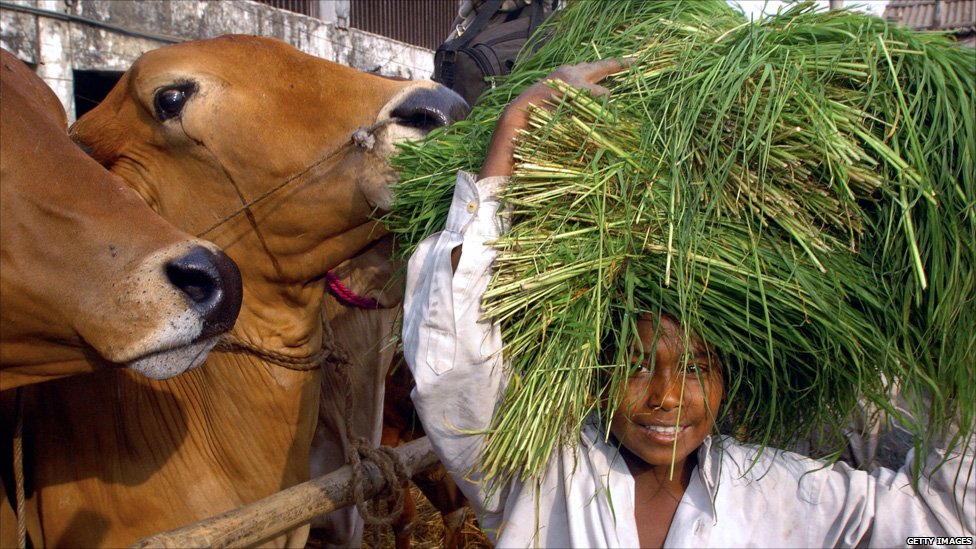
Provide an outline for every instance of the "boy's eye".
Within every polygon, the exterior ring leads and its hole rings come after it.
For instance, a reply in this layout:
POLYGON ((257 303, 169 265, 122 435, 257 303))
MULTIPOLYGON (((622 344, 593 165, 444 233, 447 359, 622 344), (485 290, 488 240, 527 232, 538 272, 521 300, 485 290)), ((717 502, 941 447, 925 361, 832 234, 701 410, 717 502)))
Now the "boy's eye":
POLYGON ((650 369, 645 365, 640 363, 636 363, 631 365, 631 375, 646 374, 650 374, 650 369))
POLYGON ((685 375, 698 375, 705 374, 708 370, 708 364, 690 363, 685 366, 685 375))

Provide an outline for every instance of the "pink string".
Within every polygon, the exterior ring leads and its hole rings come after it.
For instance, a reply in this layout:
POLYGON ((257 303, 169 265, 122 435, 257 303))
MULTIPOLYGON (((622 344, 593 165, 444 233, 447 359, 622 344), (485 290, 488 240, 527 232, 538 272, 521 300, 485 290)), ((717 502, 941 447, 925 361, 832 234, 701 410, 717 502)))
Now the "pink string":
POLYGON ((325 279, 328 290, 339 302, 346 306, 356 307, 368 309, 376 309, 380 308, 379 303, 374 299, 357 295, 330 271, 326 273, 325 279))

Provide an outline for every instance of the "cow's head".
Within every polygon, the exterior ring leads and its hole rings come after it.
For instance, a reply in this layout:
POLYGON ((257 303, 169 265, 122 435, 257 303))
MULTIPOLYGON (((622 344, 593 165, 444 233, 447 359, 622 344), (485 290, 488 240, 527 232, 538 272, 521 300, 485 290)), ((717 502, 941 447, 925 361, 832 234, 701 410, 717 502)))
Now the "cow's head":
POLYGON ((89 158, 67 136, 64 110, 51 90, 13 55, 3 50, 0 85, 2 120, 2 153, 0 157, 0 268, 0 366, 4 367, 3 388, 90 370, 99 361, 92 353, 156 379, 173 376, 201 363, 216 341, 216 336, 232 327, 240 309, 241 285, 239 269, 214 244, 192 237, 162 220, 120 179, 89 158))
POLYGON ((397 81, 365 73, 303 53, 278 40, 247 36, 227 36, 216 39, 190 42, 152 51, 138 59, 104 101, 73 125, 71 136, 89 149, 93 157, 124 178, 157 212, 183 229, 220 243, 241 267, 245 282, 245 297, 240 326, 265 325, 269 344, 299 345, 309 336, 307 323, 316 320, 322 285, 312 283, 383 234, 373 219, 373 211, 390 207, 389 185, 397 178, 387 161, 398 139, 422 137, 428 131, 466 115, 468 106, 452 91, 430 82, 397 81), (301 309, 304 321, 292 316, 301 309))

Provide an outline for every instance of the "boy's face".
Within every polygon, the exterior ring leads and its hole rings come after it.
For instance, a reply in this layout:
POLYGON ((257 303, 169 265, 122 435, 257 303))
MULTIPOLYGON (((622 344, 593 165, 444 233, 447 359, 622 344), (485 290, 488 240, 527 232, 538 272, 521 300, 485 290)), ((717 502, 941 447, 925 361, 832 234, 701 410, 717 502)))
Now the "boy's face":
POLYGON ((645 315, 638 322, 637 326, 640 346, 643 354, 635 347, 633 356, 635 371, 626 387, 618 393, 618 408, 611 421, 611 432, 629 453, 651 466, 670 466, 673 459, 676 472, 683 466, 686 458, 699 447, 712 430, 724 392, 721 365, 716 354, 697 338, 691 340, 691 354, 685 354, 683 330, 672 318, 661 316, 655 339, 655 318, 645 315))

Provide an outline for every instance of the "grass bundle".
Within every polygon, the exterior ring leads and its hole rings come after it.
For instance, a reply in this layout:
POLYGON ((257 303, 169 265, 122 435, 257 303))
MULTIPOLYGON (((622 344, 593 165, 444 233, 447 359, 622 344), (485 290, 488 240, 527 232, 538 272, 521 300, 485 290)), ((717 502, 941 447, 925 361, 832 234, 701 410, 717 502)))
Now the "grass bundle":
POLYGON ((497 242, 496 273, 484 298, 485 313, 500 322, 513 377, 489 434, 483 465, 495 479, 538 475, 556 446, 576 441, 583 418, 595 410, 612 414, 613 403, 601 404, 601 397, 627 381, 627 356, 639 312, 666 312, 719 350, 728 381, 723 421, 738 438, 763 445, 788 446, 817 432, 834 433, 837 452, 845 423, 863 400, 895 413, 888 396, 896 383, 917 420, 913 426, 920 449, 946 425, 957 420, 967 441, 976 427, 976 149, 973 94, 976 87, 976 54, 944 37, 903 30, 879 19, 847 11, 818 12, 809 2, 752 23, 721 1, 627 1, 571 3, 546 29, 553 37, 486 96, 468 119, 417 144, 407 145, 395 161, 402 174, 393 214, 385 219, 407 253, 423 238, 443 227, 457 170, 478 171, 495 121, 509 100, 560 64, 623 56, 637 59, 631 70, 609 79, 610 98, 596 99, 563 85, 564 98, 549 110, 535 109, 517 146, 515 172, 505 199, 511 209, 512 230, 497 242))

